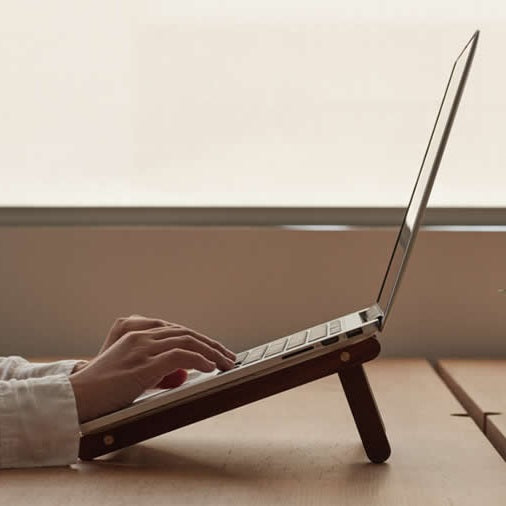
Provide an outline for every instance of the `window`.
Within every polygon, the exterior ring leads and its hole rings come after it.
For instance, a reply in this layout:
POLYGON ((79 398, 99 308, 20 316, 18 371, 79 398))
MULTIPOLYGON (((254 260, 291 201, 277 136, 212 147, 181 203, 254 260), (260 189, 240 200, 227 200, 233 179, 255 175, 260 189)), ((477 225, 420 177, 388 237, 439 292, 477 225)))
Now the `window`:
POLYGON ((358 3, 299 0, 295 2, 239 0, 224 8, 222 2, 114 2, 109 0, 65 2, 52 0, 40 3, 12 2, 0 20, 0 64, 2 71, 0 134, 1 206, 126 206, 393 207, 406 205, 453 61, 476 27, 483 31, 477 56, 431 201, 432 206, 449 207, 504 206, 506 181, 503 119, 506 115, 506 71, 502 68, 506 3, 470 1, 429 1, 415 6, 399 0, 388 3, 370 0, 358 3))

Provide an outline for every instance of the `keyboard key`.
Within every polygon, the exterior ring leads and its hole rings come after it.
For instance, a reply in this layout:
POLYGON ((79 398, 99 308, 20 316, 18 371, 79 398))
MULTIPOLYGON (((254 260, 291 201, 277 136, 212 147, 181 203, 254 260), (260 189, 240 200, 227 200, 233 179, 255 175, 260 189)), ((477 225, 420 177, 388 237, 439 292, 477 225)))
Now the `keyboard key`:
POLYGON ((266 358, 277 354, 282 352, 284 349, 287 340, 288 339, 284 338, 283 339, 272 342, 269 346, 264 358, 266 358))
POLYGON ((333 334, 338 333, 342 330, 340 320, 335 320, 331 322, 330 321, 329 328, 330 334, 333 334))
POLYGON ((322 324, 312 328, 309 332, 310 332, 308 342, 311 342, 318 339, 326 337, 327 333, 327 326, 326 324, 322 324))
POLYGON ((249 352, 247 351, 245 352, 243 352, 236 355, 236 359, 235 363, 238 364, 239 364, 244 361, 244 360, 247 356, 249 352))
POLYGON ((218 372, 217 376, 222 375, 222 374, 230 372, 238 368, 239 366, 240 368, 240 364, 236 364, 232 369, 228 370, 223 370, 218 372))
POLYGON ((306 341, 306 336, 308 332, 306 331, 301 331, 289 337, 289 340, 288 345, 286 349, 288 350, 301 345, 305 343, 306 341))
POLYGON ((250 364, 257 361, 261 359, 265 351, 267 346, 262 346, 262 347, 254 349, 250 351, 248 356, 247 357, 244 361, 242 365, 245 365, 250 364))

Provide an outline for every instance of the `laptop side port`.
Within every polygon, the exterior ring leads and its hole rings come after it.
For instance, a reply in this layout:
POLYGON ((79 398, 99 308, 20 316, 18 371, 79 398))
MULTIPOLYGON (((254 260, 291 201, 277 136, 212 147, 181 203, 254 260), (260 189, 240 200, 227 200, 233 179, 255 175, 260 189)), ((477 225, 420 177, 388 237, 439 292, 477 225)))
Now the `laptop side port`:
POLYGON ((353 330, 346 333, 347 338, 350 338, 363 334, 363 330, 362 328, 358 328, 358 329, 353 330))
POLYGON ((359 312, 359 314, 360 318, 363 323, 367 322, 368 320, 367 310, 359 312))
POLYGON ((321 341, 322 345, 326 346, 332 344, 333 344, 339 341, 339 336, 332 336, 334 337, 330 337, 321 341))

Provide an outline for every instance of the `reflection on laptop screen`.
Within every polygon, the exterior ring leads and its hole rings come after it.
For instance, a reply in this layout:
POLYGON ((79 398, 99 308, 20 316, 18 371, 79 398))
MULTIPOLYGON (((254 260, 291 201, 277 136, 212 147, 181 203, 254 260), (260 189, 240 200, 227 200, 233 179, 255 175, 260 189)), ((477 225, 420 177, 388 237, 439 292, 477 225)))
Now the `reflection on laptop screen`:
POLYGON ((403 221, 377 301, 384 314, 382 325, 383 327, 389 312, 408 257, 418 230, 447 141, 474 54, 479 35, 477 31, 457 58, 454 64, 427 148, 425 153, 420 171, 403 221))

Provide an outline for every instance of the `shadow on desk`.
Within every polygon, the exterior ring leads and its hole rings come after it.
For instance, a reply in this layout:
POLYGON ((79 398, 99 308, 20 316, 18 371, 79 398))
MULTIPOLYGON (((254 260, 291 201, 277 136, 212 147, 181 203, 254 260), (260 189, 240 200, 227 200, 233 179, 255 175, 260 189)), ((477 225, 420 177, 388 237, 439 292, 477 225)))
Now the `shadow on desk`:
POLYGON ((164 436, 93 461, 79 463, 67 468, 45 468, 9 471, 4 477, 9 481, 9 491, 16 505, 32 504, 35 496, 47 497, 50 502, 38 501, 39 506, 73 504, 64 502, 71 496, 79 498, 77 504, 125 505, 125 499, 141 504, 148 500, 150 504, 201 504, 206 497, 213 504, 264 504, 269 505, 294 500, 301 500, 303 504, 331 504, 337 498, 351 498, 359 503, 388 493, 389 464, 376 465, 369 462, 359 441, 351 446, 315 447, 312 443, 302 446, 294 446, 282 441, 278 443, 270 441, 260 448, 246 445, 225 446, 202 440, 181 445, 164 436))
POLYGON ((176 442, 172 448, 161 448, 145 443, 114 453, 91 462, 81 462, 74 468, 87 470, 88 466, 109 469, 112 473, 116 469, 155 472, 180 479, 191 479, 226 480, 249 483, 279 477, 286 479, 331 479, 337 472, 340 476, 349 475, 346 479, 352 482, 367 479, 370 487, 372 480, 385 479, 389 469, 388 464, 379 465, 371 464, 366 457, 359 441, 350 447, 336 445, 330 448, 312 444, 296 446, 287 442, 274 443, 268 440, 262 448, 245 445, 222 446, 205 441, 189 443, 184 446, 176 442))

